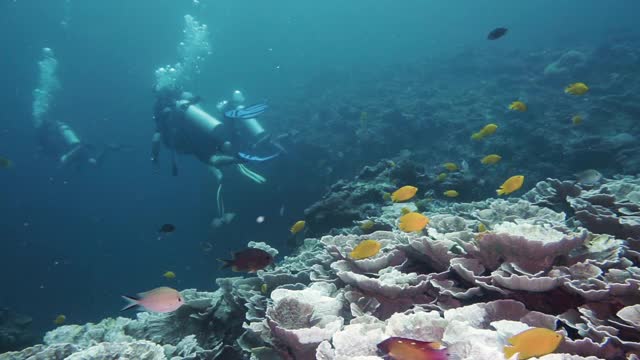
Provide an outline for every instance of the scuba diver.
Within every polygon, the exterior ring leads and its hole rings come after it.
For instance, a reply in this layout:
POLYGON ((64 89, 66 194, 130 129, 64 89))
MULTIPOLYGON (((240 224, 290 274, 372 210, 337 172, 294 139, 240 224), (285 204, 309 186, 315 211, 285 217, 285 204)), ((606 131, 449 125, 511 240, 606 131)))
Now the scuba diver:
POLYGON ((218 183, 217 196, 217 207, 220 218, 224 218, 225 214, 222 196, 222 184, 223 174, 221 168, 228 166, 236 167, 242 175, 259 184, 266 182, 265 177, 247 168, 246 163, 267 161, 275 158, 285 151, 282 146, 268 134, 256 118, 267 110, 268 105, 261 104, 245 107, 243 94, 236 89, 231 100, 218 103, 217 108, 223 115, 220 120, 204 110, 199 105, 200 97, 175 87, 156 90, 156 101, 153 111, 153 117, 156 128, 152 138, 151 155, 151 162, 157 167, 161 143, 170 151, 172 175, 178 176, 176 153, 193 155, 208 167, 218 183), (253 153, 261 150, 270 152, 265 156, 258 156, 253 153))
POLYGON ((65 122, 48 120, 42 122, 36 129, 37 141, 42 152, 49 156, 56 158, 61 166, 66 167, 72 167, 76 169, 80 169, 89 166, 95 166, 101 163, 107 151, 110 147, 106 146, 99 151, 92 145, 82 142, 76 132, 65 122))

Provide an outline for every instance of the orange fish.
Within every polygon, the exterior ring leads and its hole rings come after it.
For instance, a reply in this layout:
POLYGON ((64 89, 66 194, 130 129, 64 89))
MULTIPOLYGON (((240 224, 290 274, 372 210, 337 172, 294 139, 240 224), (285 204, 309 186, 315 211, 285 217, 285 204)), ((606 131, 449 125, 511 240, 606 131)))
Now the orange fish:
POLYGON ((404 186, 402 187, 391 194, 391 200, 394 202, 401 202, 406 201, 414 197, 418 189, 417 187, 411 186, 404 186))
POLYGON ((402 231, 407 232, 418 232, 423 230, 427 226, 429 222, 429 218, 419 213, 415 212, 411 212, 404 215, 399 219, 399 227, 402 231))
POLYGON ((122 296, 129 304, 122 309, 121 312, 137 306, 143 307, 147 311, 162 313, 172 312, 178 309, 184 304, 184 300, 181 295, 177 290, 167 287, 161 287, 142 293, 138 293, 139 297, 129 296, 122 296))
POLYGON ((448 355, 446 350, 439 349, 440 345, 436 343, 415 340, 413 339, 398 337, 391 337, 377 344, 378 349, 386 355, 386 358, 396 360, 448 360, 448 355))
POLYGON ((515 191, 516 191, 522 187, 524 180, 524 176, 520 175, 516 175, 511 177, 504 182, 496 192, 497 192, 498 195, 509 194, 515 191))

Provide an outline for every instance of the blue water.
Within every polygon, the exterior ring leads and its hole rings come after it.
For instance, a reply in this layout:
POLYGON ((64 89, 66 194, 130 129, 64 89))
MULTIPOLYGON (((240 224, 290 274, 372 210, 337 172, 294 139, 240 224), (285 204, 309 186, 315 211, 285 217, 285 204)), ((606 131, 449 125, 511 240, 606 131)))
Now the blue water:
POLYGON ((62 0, 2 0, 0 7, 0 108, 0 155, 10 158, 16 165, 8 171, 0 170, 0 274, 2 281, 0 304, 34 317, 36 331, 51 329, 53 317, 62 312, 71 323, 82 323, 116 315, 122 304, 119 294, 140 292, 166 283, 161 274, 168 269, 177 273, 175 288, 215 289, 215 277, 232 275, 218 269, 217 257, 224 258, 250 241, 265 241, 285 253, 289 226, 303 217, 303 210, 323 195, 328 185, 340 178, 351 178, 364 163, 334 164, 335 171, 327 177, 308 176, 314 151, 293 145, 289 156, 256 168, 268 178, 267 184, 258 186, 231 174, 225 179, 226 207, 239 215, 230 226, 213 232, 208 225, 215 212, 215 188, 205 168, 193 158, 180 157, 180 177, 170 177, 165 151, 160 173, 153 172, 148 158, 153 124, 151 119, 153 71, 159 66, 176 62, 176 47, 182 38, 183 15, 190 14, 209 26, 213 53, 207 60, 199 78, 194 82, 195 90, 211 105, 241 87, 253 102, 268 98, 275 114, 287 117, 281 123, 275 115, 265 117, 265 126, 275 133, 290 130, 320 132, 329 139, 337 130, 310 123, 303 99, 304 89, 367 80, 358 75, 425 61, 436 63, 458 53, 478 51, 508 58, 514 51, 527 52, 600 43, 620 32, 635 32, 640 3, 629 0, 611 2, 583 0, 519 2, 513 1, 364 1, 224 1, 202 0, 200 6, 186 0, 72 0, 68 28, 59 23, 66 16, 62 0), (97 144, 114 142, 126 145, 130 150, 113 154, 100 168, 79 172, 62 169, 46 158, 37 156, 31 116, 32 91, 36 86, 38 61, 43 47, 55 48, 62 87, 51 112, 71 124, 82 137, 97 144), (512 29, 506 38, 488 44, 485 33, 499 25, 512 29), (158 240, 156 230, 163 223, 175 223, 177 232, 158 240), (202 251, 203 241, 216 245, 211 254, 202 251), (350 78, 328 76, 337 72, 357 74, 350 78), (278 108, 296 98, 296 108, 278 108), (260 225, 254 220, 262 214, 267 220, 260 225))

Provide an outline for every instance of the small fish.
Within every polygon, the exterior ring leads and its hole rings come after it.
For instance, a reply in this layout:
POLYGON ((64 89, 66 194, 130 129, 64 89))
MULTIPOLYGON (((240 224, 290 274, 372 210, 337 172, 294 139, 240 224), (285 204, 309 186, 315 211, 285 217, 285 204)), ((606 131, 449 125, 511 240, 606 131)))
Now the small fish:
POLYGON ((492 123, 491 123, 486 125, 481 129, 480 133, 482 133, 484 137, 485 136, 491 135, 495 133, 498 127, 496 124, 492 123))
POLYGON ((443 167, 449 171, 453 172, 458 170, 459 168, 456 164, 451 162, 446 162, 448 163, 443 164, 443 167))
POLYGON ((175 226, 172 224, 167 223, 167 224, 162 225, 158 231, 159 233, 163 233, 166 234, 171 233, 175 231, 175 226))
POLYGON ((279 214, 281 217, 284 216, 285 208, 284 204, 282 205, 281 206, 279 212, 279 214))
POLYGON ((495 133, 498 127, 496 124, 491 123, 486 125, 478 132, 475 133, 470 137, 474 140, 478 141, 483 139, 486 137, 491 135, 495 133))
POLYGON ((436 177, 436 180, 440 182, 444 181, 447 177, 447 173, 443 173, 445 172, 441 173, 436 177))
POLYGON ((555 351, 563 340, 564 336, 549 329, 543 328, 531 328, 508 339, 508 341, 512 346, 505 346, 504 349, 505 357, 508 358, 512 357, 515 353, 519 353, 518 359, 522 360, 530 358, 543 356, 551 353, 555 351))
POLYGON ((267 294, 268 292, 268 285, 265 283, 262 284, 260 289, 262 294, 267 294))
POLYGON ((7 169, 12 167, 13 166, 13 162, 11 160, 4 157, 0 156, 0 167, 7 169))
POLYGON ((498 195, 509 194, 515 191, 516 191, 522 187, 524 180, 524 176, 520 175, 516 175, 511 177, 504 182, 496 192, 497 192, 498 195))
POLYGON ((471 139, 474 140, 478 141, 483 139, 484 137, 482 133, 478 132, 472 134, 471 139))
POLYGON ((427 226, 429 222, 429 218, 419 213, 411 212, 400 217, 399 222, 399 227, 402 231, 407 232, 419 232, 423 230, 427 226))
POLYGON ((440 349, 440 343, 420 341, 408 338, 396 337, 391 337, 377 344, 378 349, 386 355, 385 359, 400 360, 448 360, 448 355, 446 350, 440 349))
POLYGON ((357 245, 350 253, 350 257, 355 260, 359 260, 375 256, 380 251, 381 247, 380 241, 372 240, 364 240, 357 245))
POLYGON ((481 233, 487 231, 487 228, 485 224, 481 222, 480 222, 477 227, 477 231, 481 233))
POLYGON ((583 120, 583 118, 579 115, 576 115, 571 118, 573 126, 574 125, 578 125, 582 124, 583 120))
POLYGON ((305 229, 306 223, 304 220, 299 220, 301 221, 298 221, 292 226, 290 230, 291 234, 295 234, 294 235, 305 229))
POLYGON ((459 196, 459 193, 455 190, 448 190, 444 192, 443 191, 443 195, 447 197, 453 198, 459 196))
POLYGON ((499 27, 494 29, 487 35, 487 39, 490 40, 496 40, 504 36, 508 31, 508 29, 503 27, 499 27))
POLYGON ((409 200, 414 197, 418 189, 417 187, 411 186, 404 186, 399 189, 395 191, 391 194, 391 200, 394 202, 401 202, 409 200))
POLYGON ((583 95, 590 90, 589 89, 589 88, 585 83, 579 82, 571 84, 565 88, 564 92, 568 94, 575 95, 580 96, 578 95, 583 95))
POLYGON ((509 110, 511 110, 523 112, 527 111, 527 105, 523 102, 518 100, 513 102, 509 105, 509 110))
POLYGON ((265 251, 257 248, 248 248, 233 254, 233 258, 230 260, 218 260, 224 263, 222 268, 230 268, 235 272, 245 272, 252 273, 265 268, 274 262, 273 256, 265 251))
POLYGON ((162 276, 166 279, 168 280, 172 280, 176 278, 176 274, 172 271, 166 271, 162 276))
POLYGON ((371 220, 366 220, 360 224, 360 228, 363 232, 367 232, 371 230, 375 226, 375 222, 371 220))
POLYGON ((591 186, 596 185, 600 182, 602 178, 602 174, 598 171, 594 169, 589 169, 583 171, 576 174, 574 175, 578 178, 578 183, 585 185, 591 186))
POLYGON ((124 311, 134 307, 139 306, 150 312, 166 313, 175 311, 184 304, 184 300, 181 295, 177 290, 167 287, 161 287, 142 293, 140 293, 138 297, 128 296, 121 296, 129 303, 120 311, 124 311))
POLYGON ((495 164, 501 160, 503 158, 502 157, 496 154, 492 154, 484 157, 481 161, 481 163, 487 165, 491 165, 495 164))
POLYGON ((58 326, 59 326, 63 325, 66 321, 66 316, 63 314, 59 314, 53 321, 54 324, 58 326))

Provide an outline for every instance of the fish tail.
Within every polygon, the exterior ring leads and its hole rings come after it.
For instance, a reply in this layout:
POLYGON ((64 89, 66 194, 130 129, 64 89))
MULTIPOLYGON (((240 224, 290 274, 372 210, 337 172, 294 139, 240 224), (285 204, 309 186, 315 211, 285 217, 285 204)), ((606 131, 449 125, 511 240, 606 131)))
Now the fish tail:
POLYGON ((503 189, 500 189, 496 190, 496 191, 498 195, 503 195, 505 192, 505 190, 503 189))
POLYGON ((221 269, 224 269, 229 268, 233 266, 233 260, 216 259, 219 261, 223 263, 221 267, 221 269))
POLYGON ((510 358, 517 352, 516 349, 516 347, 512 346, 504 346, 503 351, 504 349, 505 358, 509 359, 510 358))
POLYGON ((139 305, 139 301, 136 297, 123 295, 122 297, 126 302, 127 300, 127 305, 121 309, 121 311, 125 311, 135 307, 139 305))

